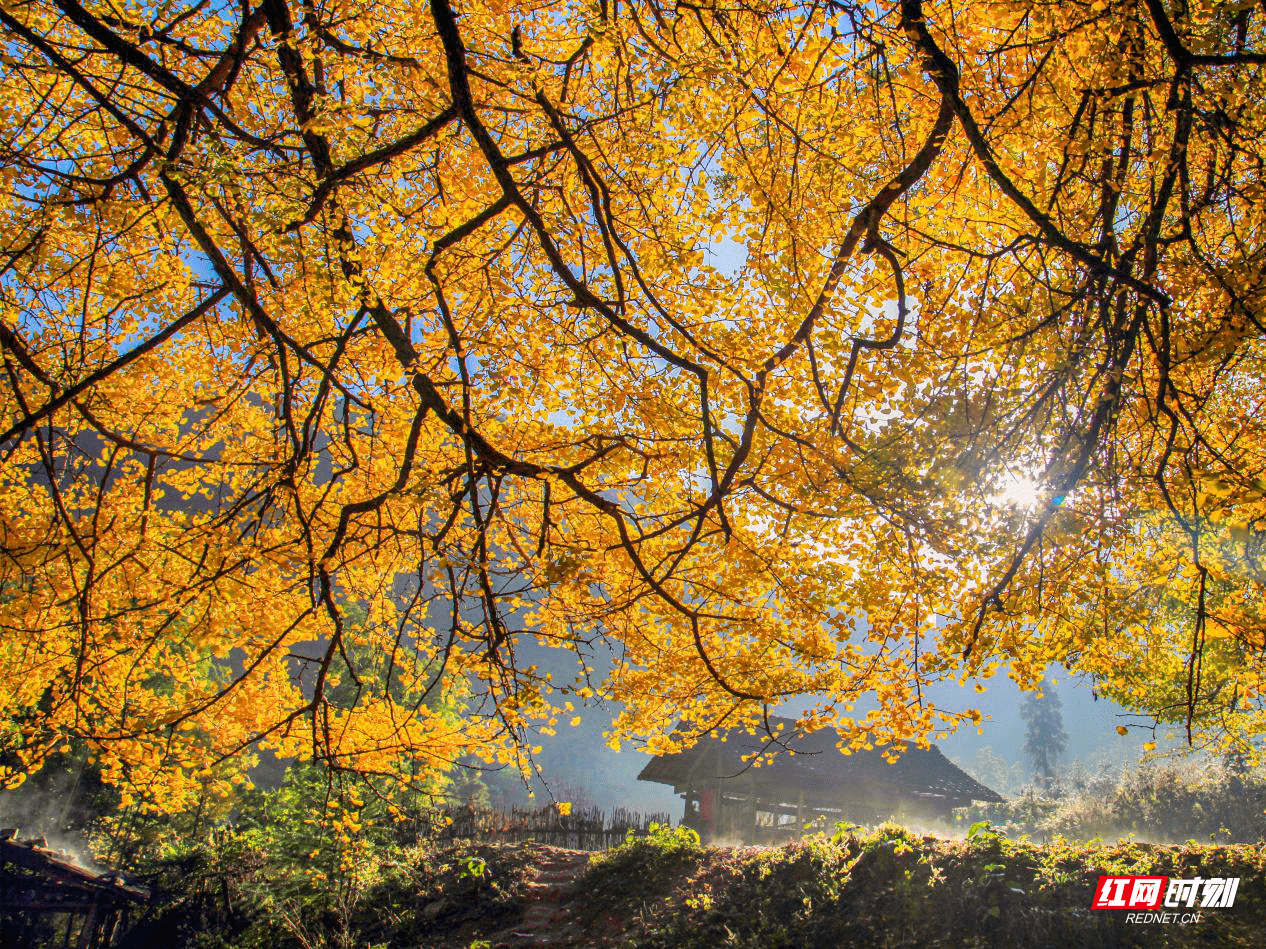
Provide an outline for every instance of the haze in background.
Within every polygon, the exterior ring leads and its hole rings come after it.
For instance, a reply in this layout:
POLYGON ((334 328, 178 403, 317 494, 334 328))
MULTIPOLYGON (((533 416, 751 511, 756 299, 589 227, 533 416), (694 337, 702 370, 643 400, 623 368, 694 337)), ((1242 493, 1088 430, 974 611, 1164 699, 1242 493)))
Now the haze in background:
MULTIPOLYGON (((674 821, 680 818, 682 803, 669 787, 637 781, 637 775, 649 760, 644 752, 628 743, 618 753, 607 747, 603 734, 611 722, 609 708, 584 708, 582 723, 574 728, 560 727, 557 736, 536 739, 544 750, 535 758, 544 780, 533 783, 537 801, 568 800, 609 809, 619 806, 646 812, 668 812, 674 821)), ((1032 767, 1024 751, 1025 726, 1019 711, 1025 695, 1009 678, 994 679, 985 692, 945 684, 927 691, 929 700, 945 707, 977 707, 985 716, 980 732, 969 726, 936 744, 947 757, 982 782, 1006 796, 1033 780, 1032 767)), ((1048 677, 1045 694, 1057 693, 1063 705, 1063 724, 1068 737, 1060 772, 1117 770, 1136 763, 1143 751, 1142 742, 1154 739, 1149 729, 1132 729, 1126 737, 1116 733, 1117 726, 1138 721, 1138 717, 1108 699, 1097 697, 1088 685, 1054 674, 1054 682, 1048 677)), ((780 706, 778 714, 795 715, 807 704, 803 701, 780 706)), ((507 776, 495 783, 507 791, 516 781, 507 776)), ((1163 749, 1168 744, 1163 733, 1156 738, 1163 749)))

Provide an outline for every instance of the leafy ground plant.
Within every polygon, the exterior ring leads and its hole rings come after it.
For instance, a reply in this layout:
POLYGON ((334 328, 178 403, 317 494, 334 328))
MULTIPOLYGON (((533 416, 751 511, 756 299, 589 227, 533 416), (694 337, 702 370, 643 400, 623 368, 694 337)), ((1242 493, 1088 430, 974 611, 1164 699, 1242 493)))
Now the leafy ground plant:
MULTIPOLYGON (((1258 946, 1266 936, 1262 884, 1266 854, 1260 846, 1187 845, 1166 847, 1139 843, 1084 845, 1058 839, 1047 845, 1012 840, 982 821, 964 841, 915 835, 892 824, 864 833, 846 828, 832 836, 821 835, 777 849, 701 850, 678 878, 657 880, 658 899, 645 906, 624 944, 644 949, 710 949, 719 945, 754 949, 864 947, 977 947, 1007 945, 1037 949, 1062 944, 1087 947, 1154 946, 1258 946), (1199 925, 1166 927, 1128 924, 1123 913, 1090 909, 1098 875, 1240 876, 1243 884, 1234 908, 1205 914, 1199 925)), ((644 864, 627 863, 627 870, 644 869, 644 864)))

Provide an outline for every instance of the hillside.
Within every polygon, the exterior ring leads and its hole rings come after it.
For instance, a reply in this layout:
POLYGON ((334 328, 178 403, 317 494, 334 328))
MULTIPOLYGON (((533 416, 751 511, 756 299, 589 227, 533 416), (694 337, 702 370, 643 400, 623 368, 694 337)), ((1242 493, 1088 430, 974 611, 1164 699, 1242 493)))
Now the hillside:
MULTIPOLYGON (((345 913, 304 920, 308 945, 500 949, 626 946, 635 949, 712 949, 721 945, 754 949, 853 947, 1079 946, 1257 947, 1266 943, 1266 848, 1262 845, 1036 844, 1010 841, 984 828, 962 841, 916 836, 890 824, 869 832, 819 836, 778 848, 701 848, 687 832, 662 830, 597 856, 538 845, 478 846, 419 852, 385 876, 345 913), (1135 921, 1126 910, 1091 909, 1099 875, 1240 879, 1232 907, 1169 911, 1200 917, 1189 921, 1135 921)), ((173 902, 139 938, 171 945, 207 945, 205 927, 218 919, 226 946, 278 947, 301 946, 280 911, 252 913, 231 889, 212 886, 173 902), (207 892, 222 892, 229 915, 208 911, 207 892)))

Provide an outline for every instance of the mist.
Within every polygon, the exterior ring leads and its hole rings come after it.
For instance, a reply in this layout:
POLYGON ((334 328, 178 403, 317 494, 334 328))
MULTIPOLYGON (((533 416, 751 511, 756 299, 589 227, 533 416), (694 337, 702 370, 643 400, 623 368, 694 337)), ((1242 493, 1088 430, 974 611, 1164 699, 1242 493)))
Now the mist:
MULTIPOLYGON (((615 707, 610 703, 581 709, 582 723, 575 727, 560 727, 556 736, 533 736, 543 750, 534 760, 540 774, 530 787, 537 797, 531 800, 516 777, 504 783, 520 785, 519 801, 556 798, 577 801, 607 809, 619 806, 646 812, 668 812, 675 821, 682 815, 682 801, 669 787, 636 780, 650 758, 635 742, 623 741, 621 751, 612 750, 603 734, 610 730, 615 707)), ((1005 795, 1017 793, 1035 777, 1024 751, 1025 726, 1019 712, 1026 693, 1007 678, 993 679, 982 694, 972 688, 941 684, 926 691, 928 700, 944 708, 978 707, 984 716, 980 732, 968 725, 935 744, 950 760, 985 785, 1005 795)), ((1117 772, 1138 763, 1143 741, 1152 739, 1132 730, 1126 737, 1116 733, 1118 725, 1138 721, 1138 717, 1111 700, 1098 696, 1091 687, 1070 677, 1058 677, 1044 685, 1045 694, 1059 694, 1068 741, 1061 767, 1062 771, 1117 772)), ((786 703, 773 710, 779 715, 796 716, 813 702, 809 699, 786 703)), ((1181 742, 1157 738, 1161 750, 1181 751, 1181 742)))

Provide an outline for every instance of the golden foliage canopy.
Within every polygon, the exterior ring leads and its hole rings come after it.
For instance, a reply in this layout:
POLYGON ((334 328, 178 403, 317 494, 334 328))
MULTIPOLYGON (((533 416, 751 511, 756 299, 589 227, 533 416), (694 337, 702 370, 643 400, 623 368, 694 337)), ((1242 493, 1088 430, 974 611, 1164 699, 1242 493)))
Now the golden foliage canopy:
POLYGON ((655 0, 200 0, 5 0, 0 6, 0 344, 3 348, 0 495, 0 766, 11 783, 69 740, 89 743, 108 774, 165 807, 229 778, 220 763, 257 748, 370 773, 395 771, 405 756, 440 770, 460 755, 507 756, 528 725, 547 727, 595 694, 623 703, 617 731, 668 748, 674 728, 759 723, 770 705, 801 695, 851 743, 925 740, 975 714, 933 705, 923 688, 942 678, 985 678, 1002 666, 1030 685, 1053 660, 1092 676, 1111 694, 1225 743, 1250 744, 1263 725, 1263 268, 1266 13, 1242 0, 1044 0, 661 4, 655 0), (540 669, 541 646, 574 654, 576 679, 540 669))

